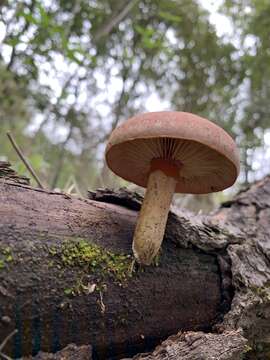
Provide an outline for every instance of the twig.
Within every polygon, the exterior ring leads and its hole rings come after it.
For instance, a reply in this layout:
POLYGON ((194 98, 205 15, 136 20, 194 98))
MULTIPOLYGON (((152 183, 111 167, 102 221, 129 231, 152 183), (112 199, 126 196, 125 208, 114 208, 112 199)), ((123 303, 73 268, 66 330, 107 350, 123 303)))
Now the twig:
POLYGON ((32 167, 26 158, 23 154, 21 150, 14 139, 10 132, 8 132, 7 135, 11 143, 18 155, 25 165, 28 170, 36 181, 40 188, 43 189, 44 189, 44 187, 41 182, 40 180, 34 171, 32 167))
POLYGON ((110 34, 114 27, 118 25, 128 14, 138 2, 138 0, 133 0, 129 2, 127 2, 127 3, 123 9, 117 14, 116 14, 110 18, 108 22, 104 24, 104 25, 94 36, 94 41, 98 41, 103 37, 108 36, 106 35, 110 34))
POLYGON ((13 360, 13 359, 1 352, 0 353, 0 358, 4 359, 5 360, 13 360))
POLYGON ((14 329, 3 341, 0 345, 0 352, 1 352, 7 343, 18 331, 17 329, 14 329))
POLYGON ((106 309, 105 305, 103 301, 103 295, 101 290, 99 293, 100 297, 99 304, 101 309, 101 313, 104 314, 106 309))

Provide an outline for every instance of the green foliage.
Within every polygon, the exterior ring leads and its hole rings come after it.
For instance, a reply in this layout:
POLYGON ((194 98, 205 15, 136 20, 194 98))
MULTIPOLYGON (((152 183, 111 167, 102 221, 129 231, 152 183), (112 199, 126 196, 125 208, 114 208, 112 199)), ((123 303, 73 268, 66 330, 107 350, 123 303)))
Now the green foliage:
POLYGON ((269 128, 268 104, 269 92, 269 54, 268 35, 270 7, 269 2, 256 0, 240 1, 225 1, 220 11, 231 17, 243 42, 251 33, 256 40, 255 49, 242 48, 240 52, 233 42, 218 37, 214 26, 210 24, 207 13, 196 0, 157 0, 123 1, 108 0, 86 1, 58 0, 54 1, 34 0, 21 0, 16 2, 8 1, 3 5, 0 20, 7 26, 0 57, 0 115, 1 127, 0 140, 2 147, 0 156, 6 156, 14 163, 16 157, 5 136, 5 132, 10 129, 37 171, 49 186, 63 188, 72 175, 80 188, 84 190, 92 186, 109 185, 109 177, 105 177, 100 181, 99 171, 100 155, 109 133, 117 124, 135 113, 145 111, 146 97, 154 93, 169 103, 172 109, 194 112, 217 122, 241 142, 245 168, 251 169, 250 160, 246 161, 248 148, 262 147, 264 130, 269 128), (254 127, 261 129, 259 138, 253 131, 254 127), (242 106, 243 88, 246 95, 242 106), (11 56, 6 56, 7 48, 11 56))
POLYGON ((231 1, 227 0, 221 10, 227 15, 231 17, 233 24, 239 35, 241 55, 239 59, 239 65, 243 69, 244 73, 242 96, 242 103, 238 125, 238 134, 242 139, 242 149, 245 154, 244 158, 246 171, 252 170, 252 161, 255 151, 264 145, 264 137, 265 131, 269 130, 270 124, 269 120, 270 112, 269 107, 270 85, 270 69, 269 64, 270 60, 269 41, 270 11, 270 2, 265 0, 231 1))
POLYGON ((23 81, 19 81, 14 74, 6 70, 5 66, 2 64, 0 64, 0 121, 1 125, 8 124, 12 127, 18 126, 18 122, 20 123, 19 126, 21 128, 25 125, 27 116, 29 115, 28 106, 27 102, 25 98, 26 94, 25 84, 23 81))

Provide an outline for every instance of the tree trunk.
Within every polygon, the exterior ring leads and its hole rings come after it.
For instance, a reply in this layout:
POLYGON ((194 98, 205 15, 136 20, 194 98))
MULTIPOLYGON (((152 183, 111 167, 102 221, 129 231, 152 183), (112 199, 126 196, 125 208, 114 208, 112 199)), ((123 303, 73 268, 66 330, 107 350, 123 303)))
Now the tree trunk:
POLYGON ((136 219, 141 200, 138 196, 124 192, 113 193, 108 191, 91 194, 91 200, 81 199, 63 194, 36 189, 8 181, 0 181, 0 353, 2 341, 16 328, 18 332, 7 343, 2 351, 13 357, 35 354, 40 350, 53 353, 72 343, 79 345, 91 345, 93 359, 118 359, 130 357, 139 352, 150 351, 169 335, 181 332, 162 343, 152 354, 136 355, 135 359, 239 359, 245 356, 251 359, 267 359, 269 355, 270 331, 270 267, 269 223, 270 219, 270 178, 268 177, 237 196, 235 200, 224 204, 213 216, 191 216, 186 213, 174 214, 170 213, 161 254, 155 265, 145 268, 137 267, 132 271, 131 243, 136 219))

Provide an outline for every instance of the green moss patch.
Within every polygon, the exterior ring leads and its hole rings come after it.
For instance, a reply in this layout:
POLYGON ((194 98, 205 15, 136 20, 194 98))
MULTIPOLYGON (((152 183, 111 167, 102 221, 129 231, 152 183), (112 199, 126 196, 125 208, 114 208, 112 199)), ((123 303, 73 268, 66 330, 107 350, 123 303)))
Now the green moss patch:
MULTIPOLYGON (((49 248, 49 254, 58 258, 61 262, 61 267, 78 267, 82 269, 84 274, 93 274, 98 285, 97 290, 107 281, 105 280, 109 278, 120 284, 126 281, 132 275, 130 270, 132 262, 132 255, 116 254, 101 247, 83 240, 75 240, 66 240, 58 247, 54 246, 49 248)), ((64 294, 68 295, 73 292, 74 287, 64 290, 64 294)), ((85 289, 85 284, 80 287, 85 289)), ((78 289, 78 283, 75 287, 78 289)))
POLYGON ((13 255, 11 249, 12 248, 5 246, 7 247, 0 247, 0 271, 5 268, 7 267, 8 263, 10 263, 14 260, 13 255))

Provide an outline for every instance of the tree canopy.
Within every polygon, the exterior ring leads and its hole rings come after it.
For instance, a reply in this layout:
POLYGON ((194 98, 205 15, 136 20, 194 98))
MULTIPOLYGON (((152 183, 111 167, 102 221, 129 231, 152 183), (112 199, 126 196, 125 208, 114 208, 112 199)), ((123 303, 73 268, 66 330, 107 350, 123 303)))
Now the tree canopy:
POLYGON ((268 35, 270 6, 267 1, 224 1, 219 11, 231 19, 234 32, 234 37, 218 36, 215 26, 209 21, 209 15, 200 2, 193 0, 120 0, 22 0, 16 1, 3 1, 1 12, 2 41, 0 51, 0 88, 1 154, 12 160, 16 159, 5 134, 6 130, 11 130, 33 164, 49 186, 63 188, 75 178, 79 188, 83 190, 92 185, 110 185, 112 180, 102 175, 102 160, 104 145, 111 130, 128 117, 139 112, 169 109, 193 112, 215 121, 234 136, 242 150, 243 168, 242 182, 247 182, 262 175, 262 171, 254 172, 265 144, 264 140, 270 126, 268 115, 269 75, 269 42, 268 35))

